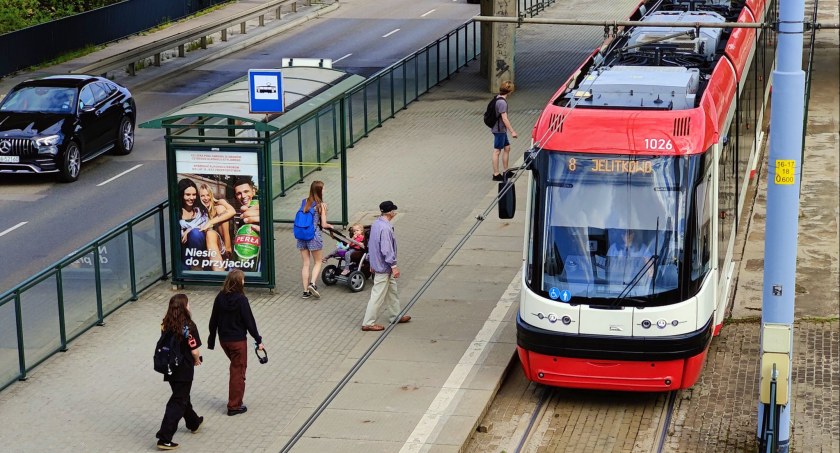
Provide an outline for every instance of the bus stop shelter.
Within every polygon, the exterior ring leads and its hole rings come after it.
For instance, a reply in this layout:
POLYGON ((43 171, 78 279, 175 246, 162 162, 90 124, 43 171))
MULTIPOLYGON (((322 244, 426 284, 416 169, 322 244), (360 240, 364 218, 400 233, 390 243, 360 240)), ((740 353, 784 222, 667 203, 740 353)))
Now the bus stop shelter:
POLYGON ((310 181, 321 180, 329 187, 325 201, 342 209, 330 212, 329 223, 344 225, 348 224, 346 157, 346 92, 365 81, 363 77, 321 67, 285 67, 281 68, 283 83, 284 114, 251 113, 249 109, 249 81, 244 77, 193 100, 155 119, 143 123, 139 127, 165 129, 165 139, 170 208, 170 240, 174 283, 220 283, 231 268, 242 268, 250 285, 274 287, 273 223, 292 223, 301 199, 307 196, 310 181), (233 212, 235 216, 228 218, 218 212, 233 212), (201 227, 209 222, 213 228, 201 227))

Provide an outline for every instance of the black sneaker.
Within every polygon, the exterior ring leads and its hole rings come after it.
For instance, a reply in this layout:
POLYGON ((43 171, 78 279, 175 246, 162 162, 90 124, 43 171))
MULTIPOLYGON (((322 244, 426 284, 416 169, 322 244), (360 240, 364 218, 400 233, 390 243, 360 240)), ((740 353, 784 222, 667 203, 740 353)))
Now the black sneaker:
POLYGON ((157 448, 161 450, 172 450, 178 448, 179 444, 175 443, 171 441, 158 440, 157 444, 157 448))
POLYGON ((503 175, 501 174, 496 174, 492 176, 492 180, 495 181, 503 181, 503 175))
POLYGON ((309 291, 304 291, 302 295, 302 298, 304 299, 308 299, 312 296, 311 295, 309 291))
POLYGON ((198 423, 194 428, 190 428, 188 427, 192 433, 196 433, 199 429, 203 422, 204 418, 205 417, 201 416, 198 419, 198 423))
POLYGON ((308 289, 311 294, 312 295, 317 298, 320 298, 320 294, 317 289, 317 287, 314 283, 310 283, 308 287, 308 289))
POLYGON ((505 174, 505 175, 508 179, 512 178, 515 174, 516 173, 512 170, 507 170, 505 174))
POLYGON ((247 412, 247 407, 244 405, 236 409, 228 409, 227 414, 228 416, 232 416, 240 414, 247 412))

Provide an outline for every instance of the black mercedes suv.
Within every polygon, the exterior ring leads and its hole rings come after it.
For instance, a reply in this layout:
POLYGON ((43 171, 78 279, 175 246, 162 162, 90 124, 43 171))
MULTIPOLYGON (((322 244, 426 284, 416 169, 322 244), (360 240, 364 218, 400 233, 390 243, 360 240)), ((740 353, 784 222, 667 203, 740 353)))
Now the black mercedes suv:
POLYGON ((62 182, 71 182, 78 179, 82 163, 111 150, 122 155, 130 153, 134 145, 134 130, 136 119, 136 108, 134 99, 127 89, 105 78, 85 75, 55 75, 23 82, 14 87, 0 103, 0 174, 17 173, 56 173, 62 182))

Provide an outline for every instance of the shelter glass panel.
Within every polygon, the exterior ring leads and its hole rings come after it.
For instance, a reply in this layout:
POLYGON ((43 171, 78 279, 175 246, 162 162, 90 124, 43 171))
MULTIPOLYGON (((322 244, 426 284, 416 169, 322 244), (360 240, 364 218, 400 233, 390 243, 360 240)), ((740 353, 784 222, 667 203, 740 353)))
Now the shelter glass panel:
POLYGON ((336 121, 335 106, 334 104, 320 111, 318 116, 319 126, 319 131, 321 154, 325 159, 338 157, 338 139, 337 128, 339 127, 336 121))
POLYGON ((447 56, 448 60, 447 75, 448 76, 456 72, 459 67, 459 62, 463 60, 459 56, 460 37, 457 30, 455 32, 448 35, 446 43, 447 49, 447 56))
POLYGON ((366 135, 365 101, 365 92, 362 88, 353 93, 348 97, 352 114, 350 115, 351 123, 351 127, 349 137, 351 137, 351 143, 354 143, 358 141, 366 135))
POLYGON ((401 62, 397 66, 393 68, 392 76, 393 82, 393 88, 392 92, 393 98, 394 113, 404 107, 408 97, 405 73, 407 69, 405 62, 401 62))
POLYGON ((295 128, 283 133, 281 140, 282 144, 282 151, 281 161, 284 168, 283 183, 286 189, 299 182, 304 177, 304 169, 302 165, 302 160, 301 151, 299 145, 298 130, 295 128))
POLYGON ((311 117, 300 124, 300 130, 302 159, 305 175, 318 168, 318 164, 329 158, 329 156, 323 156, 320 151, 318 144, 318 120, 317 115, 311 117))
POLYGON ((163 211, 163 226, 165 250, 166 268, 170 273, 172 269, 171 254, 170 227, 170 208, 167 206, 163 211))
POLYGON ((428 69, 427 67, 428 75, 427 81, 428 83, 428 87, 431 87, 435 85, 439 82, 438 76, 439 60, 439 53, 438 44, 436 43, 431 45, 428 49, 428 69))
POLYGON ((24 349, 27 369, 32 367, 36 363, 44 359, 61 347, 57 294, 57 280, 54 274, 20 294, 24 349))
POLYGON ((366 83, 364 87, 365 95, 365 101, 367 118, 366 125, 366 134, 375 128, 381 125, 381 114, 379 104, 378 84, 377 79, 366 83))
POLYGON ((130 282, 130 267, 128 249, 128 232, 126 231, 100 246, 100 276, 103 313, 108 314, 120 306, 132 297, 130 282))
POLYGON ((1 387, 19 377, 19 364, 15 306, 13 296, 0 301, 0 387, 1 387))
POLYGON ((417 56, 412 56, 406 60, 404 67, 405 67, 406 102, 406 103, 410 103, 416 99, 418 95, 418 79, 417 74, 419 59, 417 56))
POLYGON ((429 49, 427 48, 420 52, 419 52, 416 58, 417 64, 417 97, 427 92, 430 85, 429 82, 429 70, 430 56, 429 49))
POLYGON ((449 53, 447 48, 448 44, 448 38, 444 38, 437 41, 438 51, 438 82, 447 78, 449 74, 449 67, 448 63, 449 53))
POLYGON ((392 83, 394 71, 392 69, 378 79, 379 89, 380 122, 380 123, 393 115, 392 105, 393 97, 392 83))
POLYGON ((94 259, 94 254, 92 250, 62 270, 62 287, 66 335, 68 339, 74 338, 98 320, 94 259))
POLYGON ((163 240, 160 236, 161 227, 160 223, 160 219, 157 215, 153 215, 148 218, 133 225, 133 252, 136 283, 138 289, 146 287, 150 285, 161 277, 161 245, 163 240))
POLYGON ((476 58, 477 54, 479 51, 479 44, 481 40, 481 27, 475 22, 471 22, 467 28, 467 55, 470 60, 476 58))

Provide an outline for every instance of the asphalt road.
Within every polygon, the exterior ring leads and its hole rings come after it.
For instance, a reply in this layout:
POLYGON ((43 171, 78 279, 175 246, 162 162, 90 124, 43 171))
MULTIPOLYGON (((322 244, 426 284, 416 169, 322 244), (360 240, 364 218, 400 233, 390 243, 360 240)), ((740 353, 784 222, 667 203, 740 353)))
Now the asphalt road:
MULTIPOLYGON (((0 188, 0 294, 134 216, 152 207, 167 198, 165 150, 161 130, 137 129, 135 150, 128 157, 106 155, 83 165, 79 181, 71 184, 59 184, 50 175, 3 177, 0 188)), ((249 48, 173 77, 168 77, 133 92, 138 106, 138 124, 156 117, 194 98, 245 75, 248 68, 276 68, 283 57, 328 58, 335 60, 334 67, 349 72, 368 76, 439 38, 478 13, 478 6, 468 4, 463 0, 438 0, 419 3, 409 0, 351 0, 343 2, 338 10, 249 48)))

